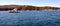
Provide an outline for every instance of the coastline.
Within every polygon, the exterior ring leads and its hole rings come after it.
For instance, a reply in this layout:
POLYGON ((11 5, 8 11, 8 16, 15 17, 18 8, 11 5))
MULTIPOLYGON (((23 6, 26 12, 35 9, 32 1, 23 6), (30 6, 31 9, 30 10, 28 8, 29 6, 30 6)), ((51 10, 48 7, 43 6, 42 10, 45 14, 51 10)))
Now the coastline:
POLYGON ((40 7, 29 5, 2 5, 4 6, 0 6, 0 11, 4 11, 13 10, 15 8, 17 8, 19 10, 60 10, 60 7, 56 7, 46 6, 41 7, 40 5, 40 7))

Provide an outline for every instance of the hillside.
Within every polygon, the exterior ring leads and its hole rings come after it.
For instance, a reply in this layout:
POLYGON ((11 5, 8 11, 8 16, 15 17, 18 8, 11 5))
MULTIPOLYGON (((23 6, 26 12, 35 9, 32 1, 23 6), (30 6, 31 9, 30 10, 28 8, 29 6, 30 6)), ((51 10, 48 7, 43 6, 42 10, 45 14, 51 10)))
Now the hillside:
POLYGON ((13 10, 11 9, 17 8, 19 10, 59 10, 60 8, 58 7, 54 7, 48 6, 40 7, 29 5, 2 5, 4 6, 0 6, 0 10, 13 10))

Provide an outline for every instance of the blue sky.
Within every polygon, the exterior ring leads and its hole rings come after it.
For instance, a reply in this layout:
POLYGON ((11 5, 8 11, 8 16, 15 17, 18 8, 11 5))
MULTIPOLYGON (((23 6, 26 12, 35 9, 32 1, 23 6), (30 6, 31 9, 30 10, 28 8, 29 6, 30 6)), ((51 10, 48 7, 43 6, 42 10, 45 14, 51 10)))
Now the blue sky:
POLYGON ((60 0, 0 0, 0 5, 4 5, 13 4, 25 5, 31 5, 42 6, 60 6, 60 0))

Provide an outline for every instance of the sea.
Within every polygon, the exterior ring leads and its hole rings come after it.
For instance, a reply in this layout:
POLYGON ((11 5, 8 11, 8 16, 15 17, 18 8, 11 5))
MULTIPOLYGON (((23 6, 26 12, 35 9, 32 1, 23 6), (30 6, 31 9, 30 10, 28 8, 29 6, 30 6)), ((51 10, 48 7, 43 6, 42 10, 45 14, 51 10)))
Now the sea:
POLYGON ((60 26, 60 10, 34 10, 28 11, 24 11, 20 10, 22 11, 17 11, 20 13, 8 13, 11 11, 0 11, 0 26, 60 26))

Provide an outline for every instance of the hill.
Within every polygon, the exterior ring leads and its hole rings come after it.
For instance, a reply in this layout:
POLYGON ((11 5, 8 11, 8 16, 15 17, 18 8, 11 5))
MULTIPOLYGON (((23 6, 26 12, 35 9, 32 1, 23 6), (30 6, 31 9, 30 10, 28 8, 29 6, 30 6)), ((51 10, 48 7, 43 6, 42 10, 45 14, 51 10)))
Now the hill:
POLYGON ((29 5, 3 5, 1 6, 0 4, 0 10, 11 10, 15 8, 17 8, 19 10, 60 10, 60 7, 56 7, 46 6, 40 7, 29 5))

